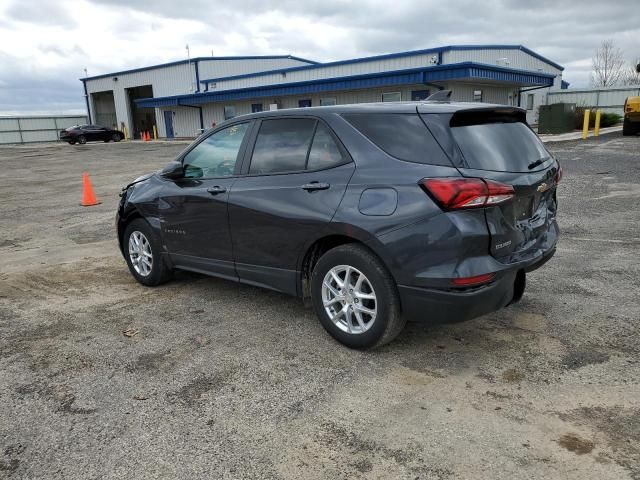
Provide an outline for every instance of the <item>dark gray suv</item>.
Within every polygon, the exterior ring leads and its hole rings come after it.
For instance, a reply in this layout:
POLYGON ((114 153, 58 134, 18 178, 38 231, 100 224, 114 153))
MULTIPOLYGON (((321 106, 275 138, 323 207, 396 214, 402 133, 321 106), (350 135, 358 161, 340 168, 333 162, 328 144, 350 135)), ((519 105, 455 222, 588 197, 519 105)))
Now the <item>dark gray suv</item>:
POLYGON ((519 300, 524 293, 526 273, 544 264, 554 253, 558 236, 556 188, 563 171, 526 123, 524 110, 512 107, 474 103, 428 102, 368 104, 262 112, 235 118, 204 134, 162 171, 139 178, 124 189, 116 221, 121 249, 133 276, 144 285, 157 285, 168 279, 174 269, 194 271, 283 292, 309 300, 322 324, 332 336, 349 347, 366 348, 390 342, 402 329, 407 319, 429 322, 462 321, 494 311, 519 300))

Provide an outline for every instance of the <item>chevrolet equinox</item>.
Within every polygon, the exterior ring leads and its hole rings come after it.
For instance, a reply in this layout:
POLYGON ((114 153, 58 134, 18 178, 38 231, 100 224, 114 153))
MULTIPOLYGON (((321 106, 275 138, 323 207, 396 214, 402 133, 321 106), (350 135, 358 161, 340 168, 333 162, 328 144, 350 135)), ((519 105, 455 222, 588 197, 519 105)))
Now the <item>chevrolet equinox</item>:
POLYGON ((400 333, 408 319, 434 323, 466 320, 497 310, 519 300, 524 293, 526 273, 539 267, 553 255, 558 237, 556 188, 563 170, 527 124, 523 109, 489 104, 425 101, 408 103, 365 104, 271 111, 236 117, 202 135, 163 170, 137 179, 123 189, 116 222, 120 247, 132 275, 143 285, 154 286, 168 280, 175 269, 193 271, 294 295, 310 303, 324 328, 336 339, 351 348, 369 348, 387 343, 400 333))

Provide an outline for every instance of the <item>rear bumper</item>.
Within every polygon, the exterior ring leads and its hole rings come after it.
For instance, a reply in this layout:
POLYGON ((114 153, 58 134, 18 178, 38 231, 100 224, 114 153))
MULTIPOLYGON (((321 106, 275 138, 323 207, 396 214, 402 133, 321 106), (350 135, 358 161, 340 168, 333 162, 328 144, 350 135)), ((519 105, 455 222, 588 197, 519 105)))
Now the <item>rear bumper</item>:
POLYGON ((434 324, 460 322, 472 319, 498 310, 519 299, 523 291, 517 289, 516 280, 519 272, 523 275, 538 268, 548 261, 555 253, 555 246, 543 255, 530 262, 517 264, 512 268, 500 271, 498 277, 490 284, 472 289, 462 290, 442 290, 398 285, 403 313, 409 320, 434 324))

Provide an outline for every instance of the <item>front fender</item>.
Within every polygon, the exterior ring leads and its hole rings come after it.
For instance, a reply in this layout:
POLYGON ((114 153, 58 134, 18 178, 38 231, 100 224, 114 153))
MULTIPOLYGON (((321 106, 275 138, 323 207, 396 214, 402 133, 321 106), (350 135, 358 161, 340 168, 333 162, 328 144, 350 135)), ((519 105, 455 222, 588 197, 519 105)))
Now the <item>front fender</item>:
POLYGON ((130 222, 136 218, 143 218, 151 227, 161 241, 162 237, 161 221, 158 208, 158 180, 152 176, 142 181, 129 185, 123 192, 116 216, 116 227, 119 245, 122 254, 125 255, 123 238, 125 229, 130 222))

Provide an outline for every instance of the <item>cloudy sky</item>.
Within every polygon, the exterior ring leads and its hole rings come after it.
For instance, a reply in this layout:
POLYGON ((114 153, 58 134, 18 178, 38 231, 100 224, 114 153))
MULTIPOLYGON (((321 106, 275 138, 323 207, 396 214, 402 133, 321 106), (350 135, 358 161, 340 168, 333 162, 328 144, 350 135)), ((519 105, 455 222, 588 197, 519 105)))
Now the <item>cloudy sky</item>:
POLYGON ((27 113, 76 113, 85 111, 80 78, 85 67, 93 75, 186 58, 185 44, 189 44, 192 56, 291 54, 319 61, 328 61, 452 44, 508 43, 524 45, 565 66, 564 78, 574 86, 588 86, 592 54, 603 39, 612 38, 629 60, 640 56, 640 0, 591 1, 523 0, 393 0, 348 1, 344 0, 237 0, 229 1, 207 0, 0 0, 0 114, 27 113))

